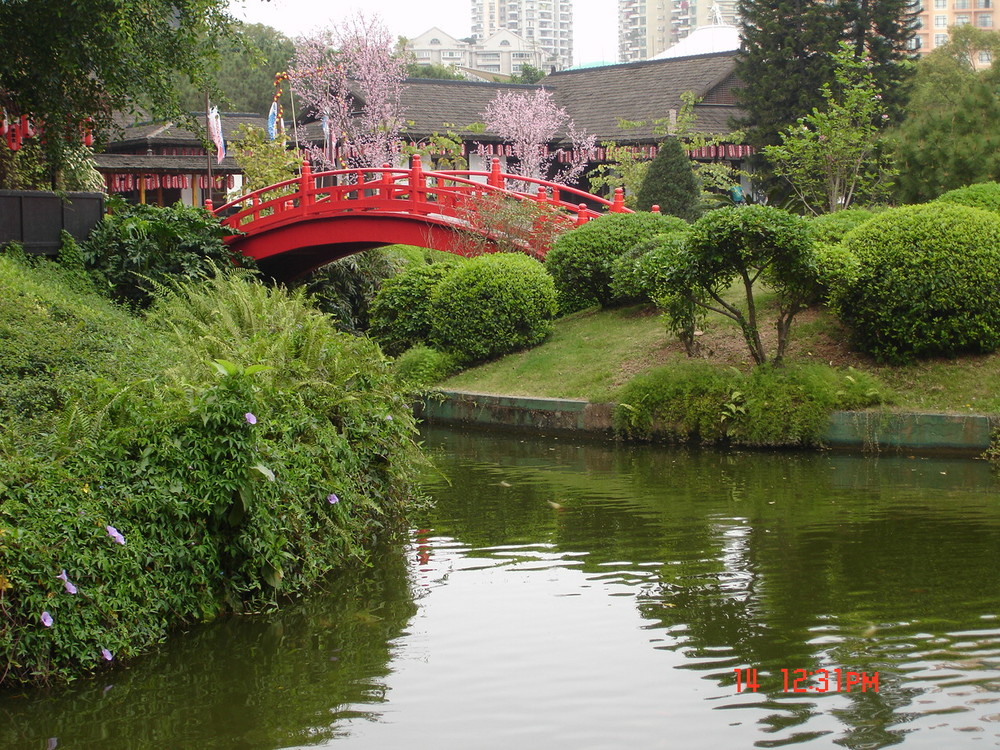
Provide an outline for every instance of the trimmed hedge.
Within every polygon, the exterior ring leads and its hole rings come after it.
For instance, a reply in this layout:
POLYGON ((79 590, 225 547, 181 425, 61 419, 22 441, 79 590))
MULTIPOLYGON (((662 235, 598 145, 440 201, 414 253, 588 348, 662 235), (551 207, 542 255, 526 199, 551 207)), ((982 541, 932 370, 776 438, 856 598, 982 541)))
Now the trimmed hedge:
POLYGON ((559 236, 546 257, 546 267, 552 275, 559 295, 560 312, 564 314, 595 304, 604 307, 627 301, 617 296, 612 289, 613 268, 616 260, 637 245, 657 235, 685 230, 690 226, 683 220, 676 217, 650 213, 638 212, 629 214, 607 214, 559 236))
POLYGON ((812 217, 808 220, 810 229, 814 239, 818 243, 839 243, 849 231, 869 220, 876 215, 872 210, 860 208, 853 208, 812 217))
POLYGON ((837 292, 834 303, 842 320, 851 327, 858 346, 881 360, 900 363, 916 357, 950 356, 963 352, 992 352, 1000 346, 1000 217, 979 209, 937 202, 889 210, 850 232, 844 240, 845 247, 858 259, 857 276, 837 292))
POLYGON ((437 288, 459 265, 435 263, 428 265, 416 265, 385 281, 372 301, 369 312, 370 324, 368 334, 377 341, 386 353, 395 356, 415 345, 429 340, 432 326, 430 307, 432 298, 437 288))
POLYGON ((1000 213, 1000 183, 994 182, 986 182, 948 191, 937 198, 936 202, 952 203, 986 210, 996 213, 1000 213))
POLYGON ((556 311, 556 294, 552 279, 541 264, 528 256, 514 253, 497 253, 477 257, 455 270, 438 285, 431 300, 430 315, 432 321, 431 342, 437 348, 452 354, 464 363, 482 361, 538 344, 551 332, 556 311))
POLYGON ((634 439, 772 447, 817 445, 833 410, 868 408, 886 401, 889 393, 871 376, 849 368, 846 372, 818 364, 777 367, 769 365, 754 368, 749 374, 701 360, 677 360, 637 376, 619 390, 614 418, 615 432, 634 439))

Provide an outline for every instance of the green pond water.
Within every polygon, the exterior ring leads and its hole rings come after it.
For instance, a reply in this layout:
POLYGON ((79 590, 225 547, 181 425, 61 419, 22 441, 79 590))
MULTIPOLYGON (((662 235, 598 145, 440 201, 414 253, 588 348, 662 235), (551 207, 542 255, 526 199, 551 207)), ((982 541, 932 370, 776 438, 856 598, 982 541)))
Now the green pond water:
POLYGON ((187 748, 267 750, 292 747, 503 749, 839 747, 972 748, 1000 745, 1000 482, 985 462, 905 457, 861 457, 832 454, 715 453, 432 430, 424 437, 439 469, 427 478, 436 506, 416 517, 408 542, 380 553, 371 568, 339 576, 322 591, 273 615, 232 618, 177 634, 156 654, 62 689, 0 694, 0 749, 187 748))

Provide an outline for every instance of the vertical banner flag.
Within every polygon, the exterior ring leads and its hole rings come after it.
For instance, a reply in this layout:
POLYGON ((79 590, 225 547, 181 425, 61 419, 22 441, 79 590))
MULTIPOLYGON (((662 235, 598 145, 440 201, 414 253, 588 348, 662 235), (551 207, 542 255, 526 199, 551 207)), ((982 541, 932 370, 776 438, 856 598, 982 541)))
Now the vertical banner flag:
POLYGON ((212 107, 208 115, 208 129, 210 138, 216 146, 217 150, 217 163, 221 163, 225 155, 225 146, 222 133, 221 120, 217 107, 212 107))
POLYGON ((275 140, 277 134, 276 130, 278 111, 278 103, 276 100, 272 102, 267 118, 267 133, 269 140, 275 140))

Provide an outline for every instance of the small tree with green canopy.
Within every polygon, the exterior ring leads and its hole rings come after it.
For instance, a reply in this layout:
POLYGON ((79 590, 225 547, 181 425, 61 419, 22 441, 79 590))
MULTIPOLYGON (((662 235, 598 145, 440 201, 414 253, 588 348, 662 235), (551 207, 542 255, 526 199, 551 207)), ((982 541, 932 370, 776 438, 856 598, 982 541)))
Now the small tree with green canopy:
MULTIPOLYGON (((777 297, 777 343, 772 362, 781 362, 787 348, 791 326, 796 314, 806 308, 813 291, 813 275, 811 271, 812 242, 807 220, 777 208, 761 205, 730 207, 710 212, 694 223, 681 252, 676 254, 674 264, 663 274, 660 287, 663 294, 687 299, 692 305, 716 312, 736 322, 739 326, 755 364, 763 364, 769 361, 759 330, 757 301, 755 295, 763 281, 777 297), (735 281, 742 287, 742 304, 728 299, 727 293, 735 281)), ((677 304, 673 308, 690 317, 692 308, 677 304)), ((683 327, 687 322, 678 321, 675 327, 683 327)))
POLYGON ((678 217, 688 221, 695 221, 701 215, 701 191, 690 160, 678 139, 670 136, 660 146, 657 154, 646 172, 636 200, 637 209, 648 212, 655 205, 659 205, 662 213, 678 217))
POLYGON ((287 134, 279 133, 274 140, 269 139, 264 129, 249 124, 241 124, 234 133, 230 145, 230 151, 244 174, 242 192, 251 192, 295 177, 299 163, 297 152, 287 150, 287 134))
POLYGON ((881 147, 880 132, 888 117, 867 58, 856 58, 849 44, 845 42, 834 56, 834 86, 824 82, 820 90, 825 103, 780 133, 781 145, 764 147, 764 152, 776 175, 786 180, 806 210, 813 214, 838 211, 848 208, 859 198, 876 201, 887 197, 896 171, 891 158, 881 147))

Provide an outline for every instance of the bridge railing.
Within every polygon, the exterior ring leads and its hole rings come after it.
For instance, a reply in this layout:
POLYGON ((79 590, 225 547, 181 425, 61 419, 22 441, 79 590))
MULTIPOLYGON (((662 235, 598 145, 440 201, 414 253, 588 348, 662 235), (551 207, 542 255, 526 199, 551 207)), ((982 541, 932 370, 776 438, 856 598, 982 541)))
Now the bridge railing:
POLYGON ((502 196, 548 205, 570 214, 575 224, 581 225, 603 213, 590 207, 595 204, 611 212, 627 213, 620 188, 612 201, 576 189, 542 180, 504 173, 500 170, 499 159, 494 158, 490 171, 458 170, 435 171, 423 169, 419 156, 414 156, 411 168, 360 168, 315 172, 304 162, 300 176, 249 193, 221 206, 216 213, 223 217, 223 224, 242 233, 252 233, 306 218, 353 212, 399 213, 442 216, 462 225, 477 200, 489 196, 502 196))

